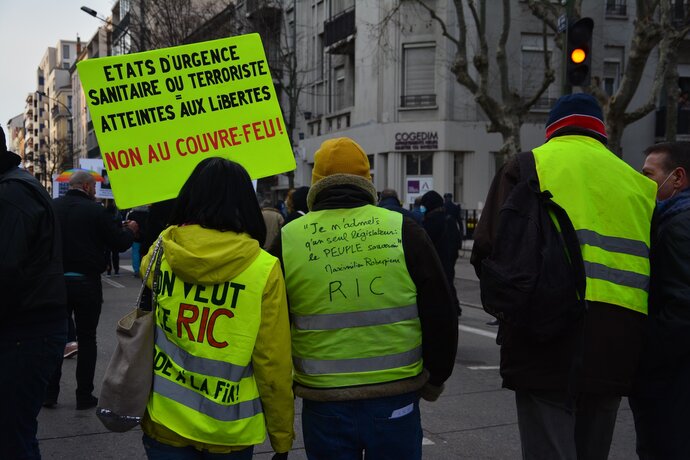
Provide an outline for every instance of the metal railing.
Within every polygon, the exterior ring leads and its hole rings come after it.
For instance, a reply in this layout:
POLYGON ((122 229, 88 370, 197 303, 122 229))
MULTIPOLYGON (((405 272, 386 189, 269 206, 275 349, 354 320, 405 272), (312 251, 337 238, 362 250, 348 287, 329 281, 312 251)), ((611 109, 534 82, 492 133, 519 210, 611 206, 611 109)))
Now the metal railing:
POLYGON ((427 107, 431 107, 436 106, 436 94, 426 94, 422 95, 402 95, 400 105, 405 108, 427 107))
POLYGON ((355 33, 355 7, 350 8, 345 10, 332 17, 324 23, 324 45, 329 46, 342 40, 355 33))
POLYGON ((627 16, 627 0, 607 0, 606 5, 606 15, 613 16, 627 16))

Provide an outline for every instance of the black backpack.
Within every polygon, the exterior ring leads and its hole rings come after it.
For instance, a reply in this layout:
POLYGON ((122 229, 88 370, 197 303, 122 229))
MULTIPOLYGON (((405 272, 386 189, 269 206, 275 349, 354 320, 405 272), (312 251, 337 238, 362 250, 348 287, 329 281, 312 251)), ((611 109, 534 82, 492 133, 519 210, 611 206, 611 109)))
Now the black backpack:
POLYGON ((482 261, 480 282, 481 298, 485 311, 507 324, 522 331, 530 339, 542 343, 557 337, 568 328, 575 325, 585 312, 585 273, 579 242, 572 224, 566 212, 552 200, 552 194, 547 191, 541 192, 532 152, 518 153, 520 179, 499 211, 497 231, 491 254, 482 261), (551 217, 557 220, 560 232, 551 217))

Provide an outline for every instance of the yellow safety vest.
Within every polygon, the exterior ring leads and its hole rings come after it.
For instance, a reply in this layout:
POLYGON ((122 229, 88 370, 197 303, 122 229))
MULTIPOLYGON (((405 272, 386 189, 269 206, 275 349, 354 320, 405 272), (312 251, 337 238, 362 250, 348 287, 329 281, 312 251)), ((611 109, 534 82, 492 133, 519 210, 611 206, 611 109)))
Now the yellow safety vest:
POLYGON ((366 204, 359 208, 318 211, 311 212, 282 228, 282 244, 288 296, 290 302, 292 345, 295 380, 302 385, 317 388, 333 388, 387 382, 416 376, 422 372, 422 348, 421 331, 416 302, 416 288, 407 270, 402 244, 402 214, 366 204))
POLYGON ((262 443, 265 438, 265 422, 258 390, 252 367, 252 354, 261 322, 261 303, 265 285, 277 259, 262 250, 249 267, 237 277, 216 285, 202 285, 187 283, 176 277, 164 256, 161 265, 160 289, 156 314, 156 328, 153 389, 147 407, 151 419, 186 438, 204 443, 218 445, 253 445, 262 443))
POLYGON ((575 229, 581 246, 586 276, 586 299, 616 305, 646 314, 650 271, 649 256, 651 218, 655 206, 656 184, 636 171, 597 141, 588 136, 570 136, 555 137, 545 144, 533 150, 541 191, 548 190, 553 194, 553 200, 566 211, 575 229))

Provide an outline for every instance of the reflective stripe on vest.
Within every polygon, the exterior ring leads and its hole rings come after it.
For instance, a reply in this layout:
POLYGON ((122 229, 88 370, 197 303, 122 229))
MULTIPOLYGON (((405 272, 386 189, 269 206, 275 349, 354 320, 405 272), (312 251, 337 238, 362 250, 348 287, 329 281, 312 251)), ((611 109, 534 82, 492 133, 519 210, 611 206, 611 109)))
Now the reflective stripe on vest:
POLYGON ((222 378, 232 381, 239 381, 244 378, 249 377, 253 375, 253 369, 251 363, 246 366, 238 366, 228 362, 197 357, 188 353, 184 350, 171 343, 164 332, 157 326, 155 341, 156 346, 173 361, 178 364, 181 368, 194 373, 222 378))
POLYGON ((287 289, 290 302, 291 324, 295 379, 299 384, 319 388, 331 388, 387 382, 417 376, 422 370, 421 347, 421 331, 416 302, 416 288, 407 271, 402 244, 402 214, 368 205, 356 208, 312 212, 282 227, 282 244, 287 289))
POLYGON ((221 405, 205 397, 193 390, 186 388, 158 375, 154 374, 154 386, 158 394, 170 399, 191 409, 223 422, 236 421, 243 419, 249 418, 262 413, 262 405, 259 397, 247 401, 243 401, 232 405, 221 405))
POLYGON ((394 355, 383 356, 368 358, 362 358, 335 360, 321 360, 294 358, 293 361, 296 370, 303 373, 310 374, 331 374, 347 372, 371 372, 392 367, 400 367, 412 365, 422 358, 422 350, 420 346, 412 350, 394 355))
POLYGON ((261 322, 261 304, 266 283, 278 259, 261 250, 256 259, 241 273, 232 279, 214 286, 196 285, 184 282, 174 275, 164 255, 161 265, 160 291, 157 295, 155 352, 153 389, 146 408, 152 420, 189 439, 213 445, 252 445, 262 443, 265 438, 265 423, 258 389, 251 364, 252 356, 261 322))
POLYGON ((617 305, 646 314, 649 282, 649 253, 651 218, 655 204, 656 184, 636 171, 594 139, 584 136, 560 136, 552 139, 545 144, 533 150, 541 190, 549 190, 553 195, 553 200, 565 209, 572 222, 581 245, 586 277, 586 299, 617 305))
POLYGON ((388 324, 418 318, 417 304, 407 306, 390 308, 386 309, 359 312, 339 313, 316 315, 293 316, 293 324, 296 329, 305 330, 325 330, 388 324))

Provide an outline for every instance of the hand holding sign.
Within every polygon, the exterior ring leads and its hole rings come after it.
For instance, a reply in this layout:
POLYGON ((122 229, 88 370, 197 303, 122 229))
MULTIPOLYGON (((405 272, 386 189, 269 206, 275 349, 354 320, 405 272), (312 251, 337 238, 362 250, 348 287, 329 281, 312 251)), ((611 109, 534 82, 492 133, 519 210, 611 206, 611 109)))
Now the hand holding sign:
POLYGON ((295 169, 294 157, 260 39, 257 33, 218 40, 127 55, 85 60, 78 63, 77 67, 89 107, 99 145, 118 206, 126 208, 174 198, 196 164, 208 156, 219 156, 241 163, 255 179, 295 169))

